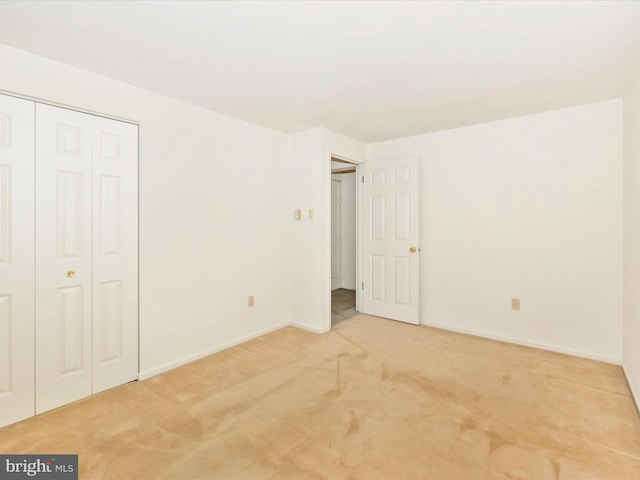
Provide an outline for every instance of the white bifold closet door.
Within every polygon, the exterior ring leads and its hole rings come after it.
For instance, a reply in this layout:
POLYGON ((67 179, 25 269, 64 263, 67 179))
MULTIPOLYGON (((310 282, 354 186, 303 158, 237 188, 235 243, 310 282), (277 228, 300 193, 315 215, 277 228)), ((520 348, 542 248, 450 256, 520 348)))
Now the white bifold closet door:
POLYGON ((33 256, 34 242, 34 103, 0 94, 0 426, 31 416, 34 411, 34 260, 33 256))
POLYGON ((47 105, 36 104, 35 243, 35 344, 35 411, 40 413, 137 378, 138 365, 137 226, 137 129, 135 125, 47 105))

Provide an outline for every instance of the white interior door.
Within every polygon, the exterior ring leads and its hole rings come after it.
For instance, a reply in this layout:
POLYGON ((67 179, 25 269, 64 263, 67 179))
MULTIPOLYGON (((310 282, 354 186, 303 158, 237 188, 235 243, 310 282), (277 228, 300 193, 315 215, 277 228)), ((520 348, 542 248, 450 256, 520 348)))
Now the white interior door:
POLYGON ((136 125, 93 116, 93 256, 93 353, 93 393, 98 392, 136 379, 138 371, 138 323, 137 184, 138 129, 136 125))
POLYGON ((89 395, 92 391, 91 337, 92 333, 91 314, 92 263, 91 258, 91 193, 92 183, 91 116, 73 111, 37 103, 36 110, 36 381, 36 413, 40 413, 89 395))
POLYGON ((0 427, 34 415, 34 261, 33 257, 34 241, 33 227, 34 217, 34 103, 0 94, 0 427))
POLYGON ((138 134, 135 125, 6 96, 0 94, 0 427, 137 378, 138 368, 138 337, 137 168, 138 134))
POLYGON ((331 290, 341 288, 341 227, 341 182, 333 179, 331 182, 331 290))
POLYGON ((366 313, 414 324, 419 324, 419 162, 417 157, 397 160, 364 164, 362 170, 364 178, 363 193, 363 224, 364 294, 363 309, 366 313))
POLYGON ((135 379, 138 371, 138 338, 137 167, 138 137, 135 125, 60 108, 38 104, 36 113, 36 409, 39 413, 135 379))

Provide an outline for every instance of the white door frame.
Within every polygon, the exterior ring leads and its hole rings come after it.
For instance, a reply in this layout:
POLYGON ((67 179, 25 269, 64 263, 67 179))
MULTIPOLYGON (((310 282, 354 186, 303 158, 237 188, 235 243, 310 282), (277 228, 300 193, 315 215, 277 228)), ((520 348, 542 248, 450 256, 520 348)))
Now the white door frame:
POLYGON ((343 235, 342 228, 342 180, 332 178, 331 181, 332 189, 331 208, 332 236, 331 249, 333 250, 334 247, 333 242, 333 224, 335 219, 337 239, 336 252, 336 265, 335 278, 333 275, 334 273, 332 268, 331 272, 332 286, 331 284, 332 291, 336 289, 342 288, 342 233, 343 235), (333 210, 333 203, 334 199, 333 195, 334 187, 334 183, 337 184, 337 194, 336 198, 337 208, 335 212, 333 210), (337 286, 333 285, 334 277, 337 283, 337 286))
POLYGON ((331 156, 353 163, 356 167, 356 290, 356 310, 359 312, 363 311, 364 298, 362 284, 364 278, 363 257, 364 226, 363 217, 363 198, 364 190, 362 181, 364 160, 358 161, 348 154, 340 153, 338 149, 327 147, 324 152, 324 175, 322 175, 322 186, 324 211, 322 228, 323 234, 322 240, 323 248, 322 275, 323 279, 322 317, 325 321, 321 331, 326 332, 331 330, 331 251, 331 156))
MULTIPOLYGON (((356 253, 356 287, 360 286, 362 277, 360 264, 361 246, 360 236, 361 228, 361 183, 359 179, 361 166, 364 162, 355 160, 350 153, 342 151, 338 148, 329 146, 324 152, 324 173, 322 177, 323 207, 322 224, 322 243, 323 247, 322 264, 322 316, 324 323, 322 330, 326 332, 331 330, 331 217, 331 157, 337 158, 353 164, 356 168, 356 220, 357 224, 356 253)), ((356 288, 356 309, 359 309, 361 289, 356 288)))
POLYGON ((356 220, 357 224, 356 239, 356 309, 359 313, 363 311, 363 302, 364 298, 362 288, 364 276, 363 260, 362 256, 363 252, 363 233, 364 229, 363 214, 363 164, 359 164, 356 169, 356 220))

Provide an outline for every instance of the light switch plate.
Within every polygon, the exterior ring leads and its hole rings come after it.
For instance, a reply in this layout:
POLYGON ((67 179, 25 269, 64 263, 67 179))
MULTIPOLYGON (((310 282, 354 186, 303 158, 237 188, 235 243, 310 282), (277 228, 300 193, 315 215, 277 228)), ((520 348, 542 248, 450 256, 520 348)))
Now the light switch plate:
POLYGON ((512 298, 511 301, 511 306, 512 310, 520 310, 520 299, 518 298, 512 298))

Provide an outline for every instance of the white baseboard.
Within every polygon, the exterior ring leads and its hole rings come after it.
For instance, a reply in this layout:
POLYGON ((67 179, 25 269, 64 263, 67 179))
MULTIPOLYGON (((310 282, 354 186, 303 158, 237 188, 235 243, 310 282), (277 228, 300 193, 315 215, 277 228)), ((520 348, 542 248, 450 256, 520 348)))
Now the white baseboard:
POLYGON ((511 337, 492 334, 487 332, 455 327, 452 326, 428 322, 421 322, 422 325, 445 330, 457 332, 494 340, 555 352, 589 359, 617 365, 622 365, 621 359, 568 348, 555 345, 528 341, 511 337))
POLYGON ((292 322, 291 326, 313 333, 318 334, 323 334, 328 332, 332 329, 330 328, 320 328, 314 327, 300 323, 292 322))
POLYGON ((640 416, 640 394, 636 391, 635 386, 630 380, 630 378, 628 374, 627 373, 627 369, 625 365, 623 360, 622 368, 633 399, 638 413, 640 416))
POLYGON ((274 331, 292 325, 287 322, 270 327, 235 339, 231 341, 195 354, 190 355, 174 361, 166 363, 158 367, 139 372, 138 376, 138 380, 142 381, 162 373, 192 362, 199 359, 221 351, 274 331))

